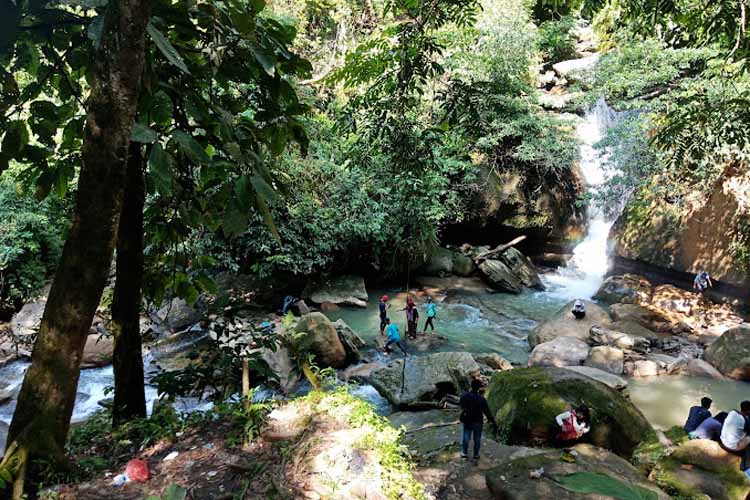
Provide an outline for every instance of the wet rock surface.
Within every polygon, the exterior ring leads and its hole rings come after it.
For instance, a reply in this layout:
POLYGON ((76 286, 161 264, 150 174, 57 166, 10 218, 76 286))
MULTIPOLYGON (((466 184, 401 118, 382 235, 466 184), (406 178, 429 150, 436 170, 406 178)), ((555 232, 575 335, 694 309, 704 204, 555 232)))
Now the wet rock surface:
POLYGON ((357 276, 350 276, 335 277, 318 283, 311 284, 305 292, 304 295, 314 303, 319 304, 325 303, 339 305, 362 307, 366 307, 368 299, 368 295, 363 277, 357 276))
POLYGON ((606 326, 610 324, 611 320, 607 310, 592 302, 588 301, 583 301, 586 308, 586 316, 580 320, 575 319, 571 312, 574 302, 573 300, 560 309, 553 317, 537 326, 529 335, 529 343, 532 348, 541 343, 548 342, 558 337, 574 337, 585 342, 589 337, 591 327, 596 325, 601 326, 606 326))

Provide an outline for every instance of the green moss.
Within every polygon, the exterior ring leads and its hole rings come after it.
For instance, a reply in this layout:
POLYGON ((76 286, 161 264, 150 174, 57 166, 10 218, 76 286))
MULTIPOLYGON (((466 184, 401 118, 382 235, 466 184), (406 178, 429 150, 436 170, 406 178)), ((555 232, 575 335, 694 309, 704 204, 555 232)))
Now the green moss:
POLYGON ((500 440, 510 444, 544 444, 550 440, 556 414, 584 403, 592 410, 592 431, 588 437, 594 444, 610 448, 623 455, 629 455, 642 440, 653 435, 653 430, 640 412, 617 391, 563 369, 539 368, 524 368, 496 374, 493 378, 488 393, 488 402, 497 423, 500 440))

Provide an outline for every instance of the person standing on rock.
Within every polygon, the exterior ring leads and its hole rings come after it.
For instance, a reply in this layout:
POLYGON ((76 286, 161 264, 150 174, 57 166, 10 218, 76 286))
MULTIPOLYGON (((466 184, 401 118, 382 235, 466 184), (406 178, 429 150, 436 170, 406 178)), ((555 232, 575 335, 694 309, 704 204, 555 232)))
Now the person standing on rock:
POLYGON ((401 311, 406 311, 407 327, 407 336, 410 338, 416 338, 418 319, 418 314, 416 306, 411 296, 408 295, 405 308, 401 309, 401 311))
POLYGON ((383 336, 387 325, 386 321, 387 319, 387 306, 388 308, 387 302, 389 299, 388 295, 383 295, 380 300, 379 306, 380 324, 380 335, 383 336))
POLYGON ((750 415, 750 401, 742 401, 739 412, 735 410, 730 411, 722 427, 719 443, 723 448, 731 453, 741 455, 742 458, 740 468, 750 481, 750 470, 748 464, 748 460, 750 453, 750 421, 747 420, 750 415))
POLYGON ((387 326, 386 329, 387 338, 386 342, 384 346, 384 351, 388 354, 392 353, 390 346, 395 344, 406 356, 407 352, 403 344, 396 324, 391 324, 390 320, 386 317, 385 322, 387 326))
POLYGON ((428 296, 427 300, 426 309, 426 314, 427 318, 424 326, 423 335, 426 335, 428 326, 431 328, 431 332, 434 333, 435 329, 433 321, 435 320, 437 310, 436 305, 433 301, 432 297, 428 296))
POLYGON ((468 453, 469 443, 473 435, 474 442, 473 453, 473 460, 478 463, 483 427, 483 421, 485 416, 493 427, 496 425, 486 399, 479 392, 481 385, 481 381, 477 379, 473 379, 471 383, 471 391, 463 394, 460 399, 460 406, 462 411, 460 416, 460 420, 463 424, 462 449, 461 458, 468 459, 468 453))

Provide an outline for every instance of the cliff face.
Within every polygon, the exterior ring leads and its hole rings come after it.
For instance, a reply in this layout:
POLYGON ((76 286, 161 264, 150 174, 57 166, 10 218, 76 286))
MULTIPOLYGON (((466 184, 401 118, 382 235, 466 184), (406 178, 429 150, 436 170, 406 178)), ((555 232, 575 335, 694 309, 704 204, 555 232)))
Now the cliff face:
POLYGON ((709 191, 694 190, 680 203, 670 203, 668 197, 648 197, 658 183, 657 179, 633 197, 613 227, 610 237, 613 242, 616 260, 627 263, 632 269, 641 264, 651 270, 662 269, 666 272, 679 272, 693 274, 705 269, 710 272, 715 281, 746 296, 750 287, 750 171, 746 165, 735 164, 728 167, 709 191))
POLYGON ((584 192, 584 183, 578 168, 567 172, 567 178, 555 181, 528 177, 515 172, 508 172, 500 174, 484 172, 480 175, 486 182, 470 202, 469 214, 465 220, 445 229, 444 234, 447 240, 457 244, 468 242, 475 244, 501 243, 519 235, 527 235, 527 240, 521 245, 523 252, 534 254, 544 251, 569 251, 585 234, 585 210, 575 204, 584 192))

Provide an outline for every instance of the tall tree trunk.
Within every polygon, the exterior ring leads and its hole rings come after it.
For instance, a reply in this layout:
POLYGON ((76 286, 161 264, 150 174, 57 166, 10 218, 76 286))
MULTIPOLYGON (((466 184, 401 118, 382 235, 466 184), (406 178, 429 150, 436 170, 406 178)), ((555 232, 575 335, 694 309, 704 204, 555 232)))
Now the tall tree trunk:
POLYGON ((140 309, 141 303, 144 259, 143 254, 144 237, 143 216, 145 197, 145 189, 143 169, 144 161, 141 144, 131 142, 129 155, 124 197, 118 232, 116 259, 116 278, 112 308, 112 319, 114 338, 114 351, 113 362, 115 385, 113 412, 113 427, 133 419, 146 416, 146 405, 144 387, 144 377, 140 328, 140 309))
POLYGON ((108 276, 121 208, 130 135, 135 117, 145 56, 145 33, 150 14, 150 0, 113 0, 109 3, 99 47, 95 55, 82 154, 83 160, 79 178, 75 216, 49 295, 32 358, 32 363, 26 374, 9 432, 8 444, 17 443, 19 454, 25 456, 27 463, 24 473, 15 478, 15 492, 26 479, 36 476, 37 460, 62 464, 64 460, 64 448, 76 395, 83 347, 108 276))

